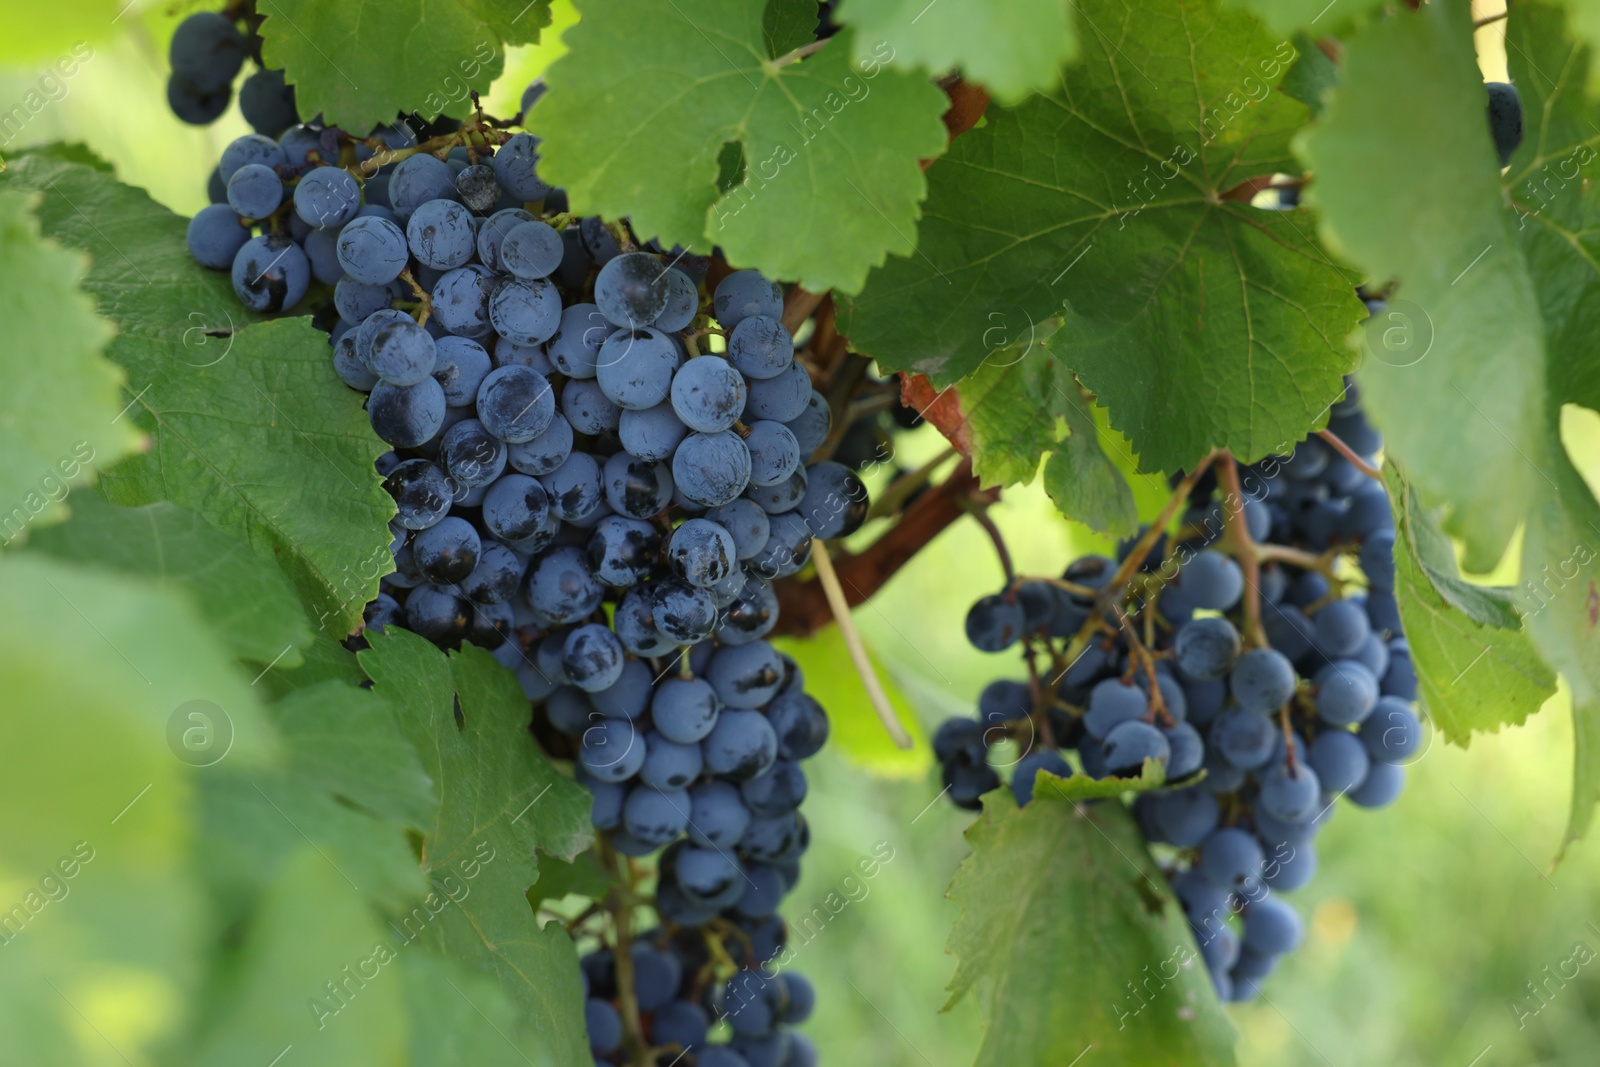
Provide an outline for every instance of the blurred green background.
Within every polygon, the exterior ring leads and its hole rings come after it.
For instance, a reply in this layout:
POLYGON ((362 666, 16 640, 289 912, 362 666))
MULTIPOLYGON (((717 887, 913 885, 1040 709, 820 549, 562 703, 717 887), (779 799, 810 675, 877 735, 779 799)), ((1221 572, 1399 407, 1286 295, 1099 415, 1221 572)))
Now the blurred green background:
MULTIPOLYGON (((1404 798, 1384 812, 1342 808, 1318 841, 1322 871, 1294 900, 1308 921, 1306 943, 1270 979, 1260 1002, 1231 1008, 1245 1065, 1592 1065, 1600 1061, 1600 849, 1585 841, 1553 868, 1570 794, 1572 735, 1564 693, 1522 727, 1479 739, 1467 750, 1436 743, 1415 766, 1404 798)), ((814 843, 787 912, 798 916, 834 893, 851 901, 795 957, 824 993, 808 1028, 830 1063, 954 1067, 971 1063, 982 1025, 972 1002, 939 1013, 953 961, 942 948, 956 911, 943 889, 966 851, 961 834, 970 817, 934 800, 939 788, 924 746, 907 759, 891 753, 850 675, 826 679, 841 742, 813 762, 807 807, 814 843), (884 842, 894 853, 875 880, 850 882, 856 863, 884 842)), ((182 126, 164 104, 165 42, 175 21, 168 6, 134 4, 94 46, 94 57, 0 151, 56 140, 82 141, 113 163, 120 177, 185 215, 203 205, 206 175, 229 140, 247 130, 235 109, 207 130, 182 126)), ((966 712, 989 679, 1021 673, 1010 657, 984 657, 965 644, 961 622, 967 604, 1001 582, 993 552, 976 524, 963 523, 945 533, 856 617, 927 732, 946 715, 966 712)), ((994 511, 1023 573, 1057 573, 1073 554, 1105 547, 1061 519, 1039 490, 1011 490, 994 511)), ((50 9, 10 1, 0 62, 0 104, 7 108, 38 87, 43 64, 55 58, 50 9)), ((515 50, 486 107, 511 114, 521 89, 556 53, 556 34, 571 16, 558 3, 556 25, 539 48, 515 50)), ((1563 421, 1568 447, 1600 488, 1600 417, 1573 408, 1563 421)), ((910 468, 936 454, 944 443, 927 428, 902 438, 896 462, 910 468)), ((1104 991, 1072 987, 1066 978, 1041 998, 1095 997, 1104 991)))

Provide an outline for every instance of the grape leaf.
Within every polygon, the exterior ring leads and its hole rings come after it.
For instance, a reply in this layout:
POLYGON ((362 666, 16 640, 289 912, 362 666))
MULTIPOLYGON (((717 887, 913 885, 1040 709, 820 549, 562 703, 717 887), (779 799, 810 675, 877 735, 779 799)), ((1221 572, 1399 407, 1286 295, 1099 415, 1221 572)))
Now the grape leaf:
POLYGON ((333 4, 318 0, 259 0, 264 59, 269 67, 284 69, 286 80, 295 87, 298 109, 304 115, 322 114, 327 121, 363 136, 375 126, 394 122, 397 113, 414 111, 429 117, 442 113, 465 115, 471 107, 469 92, 486 93, 505 65, 501 40, 519 43, 533 42, 550 19, 548 0, 532 3, 509 0, 349 0, 333 4))
POLYGON ((597 900, 603 898, 618 879, 603 867, 597 852, 592 849, 579 854, 570 864, 547 858, 540 866, 539 878, 529 890, 526 896, 531 907, 538 908, 543 901, 557 901, 570 894, 577 894, 597 900))
POLYGON ((216 773, 203 778, 202 822, 213 880, 220 895, 238 906, 252 897, 258 885, 275 881, 303 846, 312 842, 346 885, 399 910, 429 891, 405 831, 429 825, 439 804, 437 786, 423 770, 415 749, 400 731, 393 706, 379 694, 332 680, 308 684, 268 707, 285 753, 279 768, 247 774, 216 773))
POLYGON ((1592 365, 1592 320, 1600 279, 1594 256, 1600 249, 1600 204, 1583 170, 1596 159, 1596 112, 1583 97, 1583 87, 1594 64, 1591 49, 1573 44, 1562 30, 1562 10, 1543 4, 1517 5, 1508 21, 1506 42, 1511 73, 1523 96, 1527 136, 1505 179, 1507 197, 1517 220, 1516 236, 1531 273, 1544 326, 1544 414, 1536 438, 1517 442, 1527 464, 1520 469, 1535 498, 1526 519, 1519 598, 1525 626, 1546 662, 1562 672, 1573 693, 1575 784, 1563 850, 1587 831, 1600 798, 1600 505, 1569 457, 1559 435, 1561 404, 1570 402, 1595 407, 1600 398, 1592 365))
POLYGON ((947 946, 959 961, 950 985, 950 1007, 976 988, 988 1024, 976 1067, 1068 1062, 1090 1047, 1107 1062, 1161 1065, 1233 1064, 1232 1034, 1185 921, 1125 807, 1112 800, 1081 805, 1045 789, 1026 808, 1018 809, 1008 789, 985 795, 983 814, 966 834, 973 851, 955 875, 948 894, 963 907, 947 946), (1143 999, 1126 992, 1131 982, 1141 989, 1143 999))
POLYGON ((1035 795, 1045 791, 1070 801, 1117 797, 1127 793, 1141 793, 1159 788, 1165 784, 1165 763, 1146 758, 1137 777, 1120 777, 1112 776, 1096 779, 1084 774, 1075 774, 1064 780, 1046 771, 1039 771, 1036 780, 1035 795))
POLYGON ((868 270, 890 251, 911 254, 918 203, 927 189, 918 160, 938 155, 945 145, 944 94, 924 79, 873 65, 853 66, 849 31, 842 31, 815 55, 779 68, 768 59, 760 0, 705 0, 693 6, 580 4, 582 19, 564 36, 570 51, 554 63, 545 78, 550 90, 533 111, 532 123, 543 138, 541 174, 566 189, 573 209, 613 217, 628 215, 638 233, 698 249, 721 246, 730 262, 814 289, 859 290, 868 270), (718 190, 719 159, 727 141, 741 142, 746 163, 744 183, 723 195, 718 190))
POLYGON ((25 156, 12 163, 5 180, 22 187, 48 191, 38 211, 46 234, 92 255, 86 287, 121 330, 108 353, 129 372, 124 420, 150 433, 154 447, 102 476, 102 491, 114 504, 141 505, 168 499, 194 509, 221 530, 242 530, 257 550, 272 554, 299 588, 319 624, 341 637, 359 626, 362 606, 376 595, 378 578, 392 569, 387 521, 395 512, 372 463, 387 447, 370 431, 358 394, 342 385, 332 371, 326 338, 302 316, 243 327, 252 317, 242 311, 225 276, 197 268, 185 249, 185 221, 96 169, 42 156, 25 156))
POLYGON ((58 558, 145 576, 190 597, 213 628, 239 658, 287 669, 299 666, 313 636, 291 585, 273 564, 257 556, 239 534, 216 529, 191 510, 167 501, 138 508, 117 507, 87 493, 71 498, 72 521, 37 534, 31 546, 58 558))
POLYGON ((1376 0, 1275 0, 1228 0, 1231 6, 1255 12, 1275 33, 1288 34, 1296 30, 1305 30, 1318 36, 1330 36, 1338 30, 1365 15, 1369 9, 1378 6, 1376 0))
POLYGON ((0 321, 5 322, 9 341, 0 355, 0 377, 7 383, 0 395, 0 450, 7 458, 0 475, 0 544, 11 544, 31 526, 60 520, 60 503, 72 485, 85 481, 93 467, 102 467, 137 449, 141 437, 131 420, 117 418, 124 402, 120 395, 124 374, 100 354, 113 333, 80 288, 87 265, 83 256, 42 238, 29 206, 39 198, 0 188, 0 321))
POLYGON ((483 651, 470 646, 449 657, 418 636, 390 627, 384 634, 370 634, 371 648, 358 655, 362 668, 399 711, 401 729, 419 751, 425 771, 441 786, 442 804, 425 830, 422 861, 431 879, 445 887, 448 904, 435 914, 431 908, 402 921, 410 939, 420 938, 477 971, 495 976, 513 1000, 526 1024, 512 1040, 518 1049, 542 1048, 558 1063, 578 1063, 588 1053, 574 946, 558 923, 541 930, 525 894, 538 877, 537 848, 569 862, 592 842, 587 791, 555 770, 528 732, 529 706, 513 676, 483 651))
POLYGON ((871 55, 907 70, 921 69, 936 76, 958 68, 966 79, 982 83, 996 98, 1012 103, 1032 92, 1054 87, 1062 65, 1076 57, 1079 49, 1070 0, 995 0, 982 4, 928 2, 924 0, 844 0, 837 17, 855 26, 857 57, 863 62, 871 55))
POLYGON ((1318 177, 1307 193, 1323 209, 1322 226, 1329 244, 1377 279, 1399 278, 1397 296, 1365 332, 1368 352, 1362 371, 1363 402, 1425 504, 1452 504, 1444 528, 1464 541, 1468 570, 1491 570, 1531 503, 1534 479, 1522 447, 1537 438, 1543 416, 1540 378, 1543 336, 1536 296, 1503 207, 1467 10, 1454 5, 1431 5, 1375 23, 1346 43, 1342 83, 1299 147, 1318 177), (1374 196, 1374 167, 1387 167, 1401 150, 1411 162, 1374 196))
POLYGON ((1419 703, 1447 740, 1466 746, 1474 731, 1497 731, 1502 725, 1519 725, 1555 691, 1555 675, 1539 658, 1513 606, 1514 590, 1470 584, 1459 577, 1452 547, 1423 510, 1395 461, 1386 464, 1385 474, 1396 515, 1396 593, 1419 684, 1419 703))
POLYGON ((1249 178, 1299 170, 1288 152, 1290 136, 1307 116, 1305 107, 1270 89, 1295 54, 1291 44, 1274 41, 1252 16, 1218 10, 1218 0, 1158 11, 1117 0, 1093 0, 1078 9, 1100 31, 1079 64, 1066 70, 1059 96, 1033 98, 1010 110, 990 107, 985 125, 961 136, 929 171, 930 195, 915 258, 893 260, 872 275, 849 320, 851 342, 889 368, 925 372, 940 386, 972 373, 988 357, 1070 306, 1062 325, 1043 345, 1096 396, 1151 470, 1173 470, 1222 445, 1249 459, 1288 447, 1322 422, 1354 358, 1342 340, 1361 314, 1348 277, 1314 243, 1305 213, 1261 211, 1220 196, 1249 178))
POLYGON ((547 1053, 530 1044, 538 1058, 532 1060, 505 1036, 520 1025, 516 1007, 493 979, 451 960, 424 951, 402 953, 400 964, 405 983, 406 1009, 411 1026, 409 1063, 422 1067, 558 1067, 547 1053))
POLYGON ((763 37, 768 57, 775 59, 814 41, 819 17, 819 5, 813 0, 766 0, 763 16, 763 37))
POLYGON ((398 950, 363 898, 314 847, 303 843, 267 887, 258 912, 252 916, 236 965, 239 972, 223 995, 219 1015, 194 1061, 202 1067, 235 1067, 240 1064, 267 1064, 292 1049, 295 1063, 315 1067, 376 1067, 403 1062, 408 1018, 404 1009, 405 987, 394 971, 398 950))
POLYGON ((1339 73, 1336 64, 1318 48, 1316 42, 1304 33, 1294 35, 1293 44, 1299 56, 1290 66, 1279 87, 1285 94, 1306 104, 1314 116, 1320 117, 1324 109, 1327 94, 1338 85, 1339 73))
MULTIPOLYGON (((803 640, 787 639, 774 640, 774 646, 793 658, 805 675, 805 691, 821 704, 830 717, 829 747, 856 765, 883 779, 918 780, 926 777, 930 752, 924 741, 921 720, 899 685, 885 668, 875 662, 875 670, 898 720, 913 739, 913 748, 902 749, 895 745, 874 712, 837 625, 829 625, 803 640)), ((856 610, 878 611, 870 599, 856 610)))
POLYGON ((47 1065, 105 1063, 107 1039, 141 1062, 154 1062, 155 1046, 171 1040, 178 1016, 158 1005, 186 1003, 199 994, 199 963, 207 936, 205 898, 187 847, 191 780, 169 746, 168 723, 181 706, 199 697, 226 708, 235 732, 229 760, 260 762, 271 750, 256 693, 235 671, 228 651, 189 602, 148 581, 111 572, 87 570, 30 551, 0 560, 0 603, 26 609, 0 612, 0 684, 8 706, 6 745, 0 747, 0 813, 8 830, 0 839, 0 882, 8 886, 0 930, 0 1026, 10 1062, 47 1065))

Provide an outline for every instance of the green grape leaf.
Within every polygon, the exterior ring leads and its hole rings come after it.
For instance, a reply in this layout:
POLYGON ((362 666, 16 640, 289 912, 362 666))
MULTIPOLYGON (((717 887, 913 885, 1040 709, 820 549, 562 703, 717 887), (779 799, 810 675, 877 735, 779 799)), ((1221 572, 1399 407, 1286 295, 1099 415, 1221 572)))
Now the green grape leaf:
POLYGON ((187 838, 194 790, 176 736, 184 706, 197 699, 211 702, 213 719, 229 724, 228 761, 261 763, 272 747, 255 690, 236 671, 228 650, 189 601, 138 577, 83 568, 29 551, 0 560, 0 604, 27 608, 0 613, 0 684, 8 706, 6 745, 0 747, 0 813, 8 829, 0 841, 0 882, 8 886, 0 940, 0 1025, 8 1061, 32 1064, 106 1063, 107 1039, 140 1062, 155 1062, 180 1018, 156 1005, 187 1003, 200 994, 201 959, 207 950, 207 907, 187 838))
POLYGON ((1093 412, 1094 400, 1085 394, 1069 370, 1033 344, 1003 350, 955 387, 955 410, 941 407, 940 429, 970 453, 976 472, 984 486, 1030 483, 1040 468, 1040 457, 1049 454, 1044 464, 1044 487, 1061 512, 1096 531, 1121 537, 1135 530, 1138 518, 1133 493, 1123 473, 1104 450, 1102 437, 1093 412))
POLYGON ((437 787, 422 767, 416 750, 400 731, 394 707, 378 693, 329 679, 294 690, 267 709, 281 739, 282 765, 269 771, 244 774, 217 773, 203 778, 202 822, 213 880, 219 894, 236 905, 250 900, 257 885, 273 881, 307 842, 315 846, 347 885, 394 908, 408 907, 429 888, 405 833, 430 825, 439 803, 437 787))
MULTIPOLYGON (((1519 470, 1533 497, 1531 509, 1513 516, 1526 521, 1519 592, 1523 624, 1545 661, 1561 672, 1571 689, 1574 723, 1574 786, 1563 850, 1589 830, 1600 795, 1600 504, 1569 456, 1560 434, 1562 404, 1600 407, 1600 389, 1592 364, 1593 310, 1600 295, 1600 202, 1584 171, 1596 158, 1596 113, 1581 91, 1595 67, 1590 46, 1574 44, 1562 28, 1562 8, 1536 3, 1516 6, 1507 23, 1507 51, 1512 79, 1522 92, 1526 137, 1503 181, 1517 226, 1515 236, 1531 273, 1545 330, 1543 416, 1534 440, 1514 439, 1525 463, 1519 470)), ((1573 27, 1582 37, 1581 15, 1572 11, 1573 27)))
POLYGON ((819 16, 818 4, 810 0, 766 0, 763 16, 763 37, 768 57, 775 59, 812 42, 814 38, 819 16))
POLYGON ((31 546, 59 558, 147 577, 192 597, 208 622, 239 658, 286 669, 298 667, 313 636, 291 585, 276 566, 256 555, 239 533, 214 529, 199 514, 169 501, 132 509, 111 505, 88 493, 72 498, 72 521, 37 534, 31 546))
MULTIPOLYGON (((898 719, 913 740, 913 748, 901 749, 893 742, 874 711, 837 625, 830 625, 802 640, 782 639, 773 641, 774 646, 792 657, 804 672, 806 691, 823 706, 830 718, 829 747, 856 765, 883 779, 920 780, 928 773, 930 750, 925 743, 921 721, 907 697, 886 669, 875 663, 875 671, 898 719)), ((874 612, 878 610, 869 599, 858 610, 874 612)))
POLYGON ((819 291, 834 287, 854 292, 887 252, 912 253, 918 204, 927 189, 918 160, 938 155, 945 145, 945 95, 925 79, 884 68, 880 62, 854 66, 848 29, 811 57, 778 68, 768 57, 759 0, 704 0, 691 6, 579 4, 583 17, 563 38, 571 50, 552 65, 545 79, 550 89, 533 114, 541 138, 541 174, 566 189, 573 209, 612 217, 629 216, 638 234, 703 250, 718 244, 730 261, 819 291), (724 195, 718 191, 719 159, 728 141, 740 142, 746 164, 744 182, 724 195))
POLYGON ((373 127, 393 122, 400 112, 465 115, 471 106, 470 91, 485 93, 504 67, 502 38, 516 44, 537 40, 539 29, 550 21, 549 2, 517 4, 512 0, 348 0, 336 4, 315 0, 261 0, 263 57, 269 67, 284 69, 286 80, 295 87, 298 108, 305 116, 321 113, 326 121, 364 136, 373 127))
POLYGON ((521 1022, 517 1007, 493 978, 449 959, 415 949, 400 957, 400 972, 405 981, 406 1012, 410 1023, 410 1064, 431 1067, 559 1067, 546 1048, 534 1042, 513 1043, 505 1036, 516 1031, 521 1022))
POLYGON ((47 192, 38 211, 46 234, 92 256, 85 287, 121 329, 108 354, 128 371, 125 417, 154 440, 150 451, 102 475, 102 493, 115 504, 140 505, 168 499, 193 509, 221 530, 242 530, 257 550, 274 556, 300 590, 317 624, 342 637, 360 626, 362 606, 376 595, 378 578, 392 569, 387 522, 395 511, 372 465, 387 448, 371 431, 357 395, 333 374, 326 339, 304 316, 250 325, 225 276, 198 268, 186 251, 184 220, 152 202, 148 195, 92 168, 42 156, 26 156, 12 162, 5 181, 47 192))
POLYGON ((973 851, 956 873, 948 894, 962 906, 947 948, 958 957, 948 1008, 976 989, 987 1024, 976 1067, 1067 1062, 1089 1049, 1109 1063, 1161 1065, 1233 1065, 1233 1031, 1218 1002, 1185 920, 1126 809, 1114 801, 1080 805, 1051 789, 1039 791, 1027 808, 1018 809, 1008 789, 986 794, 982 816, 966 834, 973 851), (1073 996, 1059 995, 1063 986, 1079 991, 1073 996), (1062 914, 1075 916, 1071 924, 1059 921, 1062 914))
POLYGON ((0 450, 7 458, 0 473, 0 545, 11 545, 32 526, 58 521, 68 488, 86 480, 93 469, 106 466, 138 448, 141 437, 131 419, 121 418, 123 372, 101 355, 113 332, 80 287, 87 267, 84 255, 40 236, 40 227, 29 208, 40 198, 0 187, 0 318, 9 333, 0 361, 0 376, 7 384, 0 392, 0 450))
POLYGON ((1165 763, 1146 758, 1137 777, 1121 777, 1109 776, 1098 780, 1085 774, 1075 774, 1065 780, 1045 771, 1038 772, 1035 788, 1035 796, 1047 791, 1067 801, 1117 797, 1127 793, 1141 793, 1159 788, 1165 784, 1165 763))
POLYGON ((538 848, 569 862, 592 843, 588 791, 555 770, 528 732, 529 706, 514 677, 487 653, 470 646, 448 657, 419 636, 391 627, 385 633, 369 635, 371 647, 357 658, 379 691, 398 707, 401 729, 420 753, 424 770, 441 786, 442 804, 425 831, 421 861, 441 895, 438 907, 420 907, 400 921, 409 941, 420 939, 476 970, 495 976, 514 1001, 526 1025, 514 1035, 517 1048, 545 1047, 558 1063, 578 1063, 587 1052, 574 946, 559 923, 541 929, 525 895, 538 878, 538 848))
POLYGON ((1302 33, 1294 35, 1293 44, 1300 56, 1291 64, 1278 89, 1287 95, 1306 104, 1314 116, 1320 117, 1324 109, 1327 95, 1338 85, 1339 73, 1337 65, 1322 52, 1308 35, 1302 33))
POLYGON ((1420 505, 1396 462, 1386 464, 1385 474, 1396 515, 1396 593, 1419 684, 1419 702, 1436 728, 1451 742, 1467 745, 1474 731, 1494 732, 1504 725, 1519 725, 1555 692, 1555 674, 1540 660, 1513 606, 1514 590, 1470 584, 1459 577, 1452 547, 1420 505))
POLYGON ((527 896, 530 906, 538 908, 543 901, 556 901, 567 895, 575 894, 595 899, 601 899, 617 881, 616 877, 602 866, 597 853, 593 849, 579 854, 570 864, 548 859, 541 863, 538 881, 529 889, 527 896))
POLYGON ((1399 279, 1396 295, 1364 332, 1368 353, 1361 372, 1363 403, 1425 503, 1453 505, 1444 527, 1464 542, 1468 570, 1491 570, 1531 503, 1536 476, 1528 463, 1542 420, 1540 369, 1544 341, 1537 296, 1503 206, 1468 11, 1452 5, 1432 5, 1373 24, 1346 43, 1341 87, 1331 95, 1323 119, 1298 146, 1318 178, 1307 193, 1321 207, 1323 230, 1329 244, 1376 279, 1399 279), (1373 167, 1387 167, 1399 151, 1414 162, 1373 195, 1373 167))
POLYGON ((325 682, 299 690, 269 708, 287 752, 287 762, 300 778, 370 812, 420 829, 428 825, 440 803, 438 786, 424 770, 414 747, 399 732, 394 710, 382 696, 367 689, 354 688, 335 682, 325 682))
POLYGON ((361 896, 318 849, 303 843, 269 884, 257 912, 251 918, 235 965, 239 971, 221 997, 218 1015, 194 1061, 201 1067, 230 1067, 250 1063, 268 1064, 287 1053, 308 1067, 376 1067, 403 1062, 408 1025, 404 982, 395 971, 400 948, 361 896))
POLYGON ((1327 36, 1365 15, 1372 8, 1378 6, 1377 0, 1276 0, 1229 0, 1230 6, 1256 13, 1277 34, 1288 34, 1297 30, 1304 30, 1316 36, 1327 36))
POLYGON ((1354 360, 1343 339, 1363 313, 1348 276, 1315 244, 1306 212, 1267 212, 1221 196, 1251 179, 1299 169, 1289 153, 1290 137, 1307 117, 1306 107, 1271 89, 1296 54, 1291 44, 1274 40, 1252 16, 1219 10, 1218 0, 1160 11, 1118 0, 1093 0, 1077 10, 1116 46, 1086 48, 1082 62, 1066 70, 1059 96, 1031 98, 1010 110, 990 107, 984 125, 961 136, 929 171, 930 193, 916 255, 876 270, 848 320, 852 343, 890 369, 921 371, 942 386, 972 373, 997 350, 1035 336, 1045 322, 1066 312, 1061 325, 1042 345, 1095 394, 1151 471, 1184 468, 1213 447, 1227 446, 1247 461, 1290 446, 1324 421, 1354 360))
POLYGON ((855 26, 858 59, 864 62, 871 56, 905 70, 922 70, 937 76, 958 69, 966 79, 981 83, 998 99, 1012 103, 1032 92, 1047 90, 1056 85, 1061 65, 1075 58, 1079 49, 1070 0, 992 0, 983 4, 928 2, 924 0, 845 0, 837 18, 855 26))

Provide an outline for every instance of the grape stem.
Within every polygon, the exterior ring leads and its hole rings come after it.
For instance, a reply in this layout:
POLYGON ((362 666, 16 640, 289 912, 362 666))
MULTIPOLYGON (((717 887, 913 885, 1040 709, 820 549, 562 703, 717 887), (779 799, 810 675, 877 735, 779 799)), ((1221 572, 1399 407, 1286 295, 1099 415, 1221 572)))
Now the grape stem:
POLYGON ((828 37, 812 41, 785 54, 771 61, 772 69, 780 69, 816 53, 833 38, 828 37))
POLYGON ((400 278, 406 282, 416 298, 414 308, 419 308, 421 313, 417 317, 419 327, 425 325, 432 312, 432 303, 431 298, 425 290, 421 287, 408 268, 401 273, 400 278))
POLYGON ((1029 718, 1046 751, 1050 751, 1056 749, 1056 740, 1049 716, 1051 702, 1044 698, 1045 688, 1036 664, 1036 648, 1031 635, 1024 639, 1024 657, 1029 675, 1029 685, 1031 702, 1029 718))
POLYGON ((786 297, 781 321, 791 337, 816 310, 827 296, 827 292, 813 293, 795 284, 786 297))
POLYGON ((1155 668, 1156 657, 1140 639, 1121 606, 1114 604, 1113 609, 1119 625, 1128 643, 1137 667, 1142 667, 1149 683, 1148 695, 1150 708, 1145 717, 1145 721, 1151 721, 1158 715, 1168 729, 1176 726, 1176 720, 1167 707, 1159 686, 1155 668))
POLYGON ((900 750, 913 748, 912 739, 898 720, 867 653, 863 641, 850 613, 850 608, 823 541, 819 538, 812 541, 812 557, 819 581, 864 689, 874 710, 889 736, 900 750))
POLYGON ((1383 477, 1380 471, 1356 453, 1353 449, 1331 430, 1324 429, 1317 431, 1319 436, 1344 458, 1365 475, 1375 480, 1382 481, 1383 477))
POLYGON ((1014 600, 1016 587, 1018 583, 1012 559, 1002 533, 987 513, 988 503, 969 502, 970 515, 983 529, 993 544, 1004 573, 1006 599, 1010 601, 1014 600))
POLYGON ((634 883, 632 866, 601 837, 597 843, 604 864, 611 869, 621 884, 608 895, 606 903, 613 919, 615 934, 613 957, 616 971, 618 998, 623 1026, 623 1044, 631 1062, 649 1064, 648 1044, 645 1040, 637 1002, 631 952, 632 935, 631 928, 634 883))
POLYGON ((897 513, 911 495, 928 482, 935 470, 949 459, 959 454, 952 445, 918 468, 895 479, 869 507, 866 521, 897 513))
POLYGON ((1242 490, 1236 461, 1232 454, 1225 451, 1218 466, 1220 481, 1227 495, 1222 505, 1228 510, 1227 523, 1233 553, 1243 572, 1245 584, 1243 606, 1244 637, 1253 647, 1266 647, 1267 643, 1262 629, 1259 585, 1260 581, 1260 558, 1258 547, 1250 536, 1243 505, 1245 500, 1242 490))

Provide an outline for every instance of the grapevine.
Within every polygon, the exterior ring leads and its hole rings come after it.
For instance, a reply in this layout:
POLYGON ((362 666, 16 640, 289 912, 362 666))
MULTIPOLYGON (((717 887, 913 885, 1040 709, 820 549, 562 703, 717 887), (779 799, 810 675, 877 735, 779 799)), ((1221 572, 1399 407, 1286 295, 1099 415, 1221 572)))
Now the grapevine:
POLYGON ((781 1067, 860 1062, 1001 1065, 1545 1062, 1585 1043, 1588 838, 1600 799, 1600 534, 1592 331, 1600 31, 1572 3, 1286 4, 867 0, 200 1, 171 5, 86 1, 13 18, 0 59, 0 296, 9 343, 0 353, 0 685, 18 707, 1 753, 0 1031, 19 1063, 781 1067), (1534 901, 1462 927, 1457 912, 1497 898, 1534 901), (1534 814, 1558 785, 1566 830, 1534 814))

